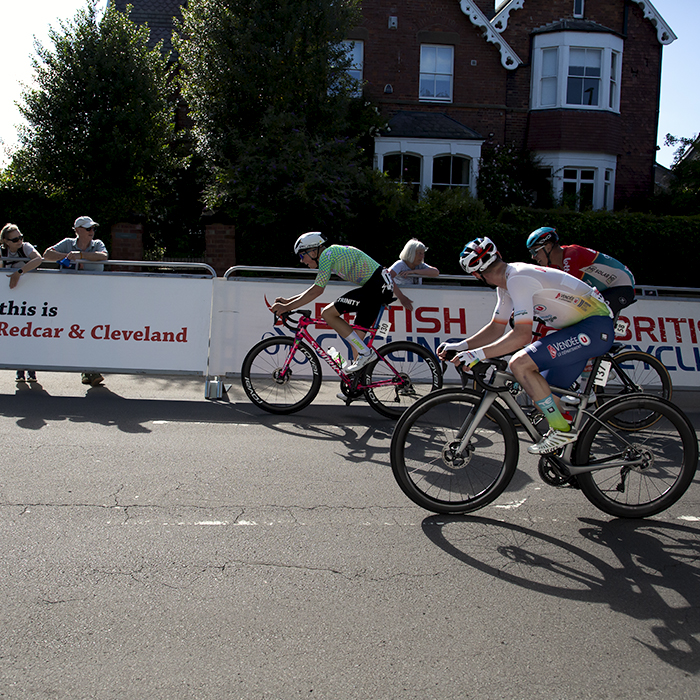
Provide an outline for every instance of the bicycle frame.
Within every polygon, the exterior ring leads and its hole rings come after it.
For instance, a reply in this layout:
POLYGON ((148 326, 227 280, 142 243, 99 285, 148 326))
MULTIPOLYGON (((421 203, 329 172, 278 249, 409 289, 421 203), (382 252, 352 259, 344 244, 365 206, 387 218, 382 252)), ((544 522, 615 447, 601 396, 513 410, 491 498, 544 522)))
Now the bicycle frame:
MULTIPOLYGON (((369 389, 392 385, 403 382, 402 377, 385 357, 377 354, 377 361, 383 362, 391 371, 393 377, 364 384, 361 381, 363 373, 359 372, 351 375, 346 374, 316 340, 311 334, 308 327, 317 324, 327 324, 322 318, 312 318, 303 314, 299 319, 295 334, 295 340, 281 369, 281 377, 288 371, 291 360, 302 341, 308 343, 318 356, 328 364, 348 388, 360 392, 369 389)), ((357 325, 351 325, 353 330, 367 333, 365 340, 366 344, 372 350, 374 346, 374 341, 379 332, 379 322, 386 307, 382 306, 372 327, 368 328, 357 325)))
MULTIPOLYGON (((496 370, 491 382, 492 390, 483 389, 483 395, 475 414, 466 420, 457 436, 460 441, 458 455, 465 451, 475 431, 496 399, 500 398, 515 415, 534 442, 541 440, 540 434, 517 402, 515 396, 507 388, 515 385, 514 375, 502 370, 496 370)), ((602 468, 617 467, 631 468, 644 465, 644 459, 632 459, 628 456, 624 459, 609 458, 592 465, 577 466, 572 463, 571 459, 576 443, 570 443, 563 448, 561 456, 554 454, 546 455, 565 475, 572 476, 595 471, 602 468)), ((586 410, 595 375, 591 373, 583 391, 573 391, 556 387, 550 387, 556 395, 573 397, 578 407, 573 423, 573 429, 580 429, 585 419, 598 421, 610 433, 620 439, 627 447, 631 447, 630 443, 616 431, 595 417, 591 412, 586 410)))

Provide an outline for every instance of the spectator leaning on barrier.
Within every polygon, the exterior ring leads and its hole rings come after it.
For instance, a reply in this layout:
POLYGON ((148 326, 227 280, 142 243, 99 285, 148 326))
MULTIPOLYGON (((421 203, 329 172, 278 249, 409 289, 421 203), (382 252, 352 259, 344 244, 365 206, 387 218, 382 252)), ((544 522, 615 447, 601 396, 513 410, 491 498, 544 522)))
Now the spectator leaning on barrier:
MULTIPOLYGON (((88 216, 79 216, 74 223, 75 238, 68 237, 53 246, 48 247, 43 255, 45 259, 51 261, 61 261, 65 259, 69 262, 67 266, 88 271, 101 271, 105 268, 103 263, 108 259, 108 253, 105 244, 100 240, 94 237, 96 227, 100 225, 88 216), (76 260, 91 261, 77 263, 71 262, 76 260)), ((82 383, 97 387, 104 379, 102 375, 98 373, 82 372, 82 383)))
POLYGON ((402 286, 422 284, 422 277, 437 277, 439 273, 438 269, 425 263, 425 254, 428 249, 423 243, 415 238, 413 238, 406 243, 399 258, 389 269, 391 275, 395 285, 395 293, 405 308, 410 311, 414 308, 411 300, 401 293, 397 293, 396 286, 402 286))
MULTIPOLYGON (((65 238, 55 245, 47 248, 44 254, 45 259, 51 261, 57 261, 65 259, 69 261, 81 260, 98 262, 102 263, 108 259, 108 254, 106 246, 101 240, 94 237, 96 227, 100 225, 88 216, 81 216, 76 219, 74 223, 75 238, 69 237, 65 238)), ((91 264, 87 262, 77 263, 79 269, 90 271, 101 271, 105 268, 103 264, 91 264)), ((74 269, 76 264, 69 266, 74 269)))
MULTIPOLYGON (((43 261, 42 257, 33 245, 23 241, 23 235, 15 224, 8 223, 3 227, 1 235, 1 243, 2 267, 15 269, 9 277, 9 289, 15 288, 23 274, 36 269, 43 261)), ((28 382, 37 382, 34 370, 26 370, 28 382)), ((16 377, 17 382, 25 381, 25 370, 18 370, 16 377)))

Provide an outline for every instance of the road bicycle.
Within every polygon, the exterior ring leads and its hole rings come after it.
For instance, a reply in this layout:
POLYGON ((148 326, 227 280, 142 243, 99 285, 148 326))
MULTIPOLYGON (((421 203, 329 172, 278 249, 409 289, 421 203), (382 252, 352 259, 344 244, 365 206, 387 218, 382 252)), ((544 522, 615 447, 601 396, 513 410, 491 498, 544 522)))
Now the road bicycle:
MULTIPOLYGON (((518 467, 519 448, 516 419, 534 443, 542 436, 515 399, 519 388, 505 361, 499 358, 478 363, 471 371, 479 390, 454 387, 435 392, 418 401, 400 417, 394 429, 390 449, 392 470, 400 487, 409 498, 425 509, 440 513, 465 513, 481 508, 495 500, 507 487, 518 467)), ((591 411, 588 407, 594 378, 591 374, 582 392, 552 387, 567 408, 574 412, 572 426, 579 431, 579 438, 556 453, 541 456, 537 467, 543 481, 552 486, 577 488, 600 510, 617 517, 639 518, 653 515, 667 509, 683 495, 694 478, 698 461, 698 443, 694 428, 683 412, 666 399, 642 393, 617 396, 591 411), (627 421, 634 412, 653 415, 653 422, 632 432, 622 431, 615 424, 627 421)))
POLYGON ((347 403, 362 398, 375 410, 386 417, 395 418, 421 397, 442 387, 442 373, 438 359, 429 349, 411 341, 397 341, 374 347, 375 340, 385 337, 389 323, 382 324, 380 332, 380 320, 385 307, 382 307, 375 322, 371 328, 354 325, 353 330, 367 333, 365 343, 377 356, 358 372, 348 374, 344 371, 342 362, 331 357, 310 333, 310 326, 326 325, 322 318, 312 318, 309 310, 300 310, 281 315, 284 326, 293 332, 295 336, 277 335, 261 340, 248 353, 243 362, 241 373, 243 389, 250 400, 257 406, 270 413, 289 414, 307 407, 319 393, 323 377, 319 357, 325 361, 339 377, 341 389, 347 403))

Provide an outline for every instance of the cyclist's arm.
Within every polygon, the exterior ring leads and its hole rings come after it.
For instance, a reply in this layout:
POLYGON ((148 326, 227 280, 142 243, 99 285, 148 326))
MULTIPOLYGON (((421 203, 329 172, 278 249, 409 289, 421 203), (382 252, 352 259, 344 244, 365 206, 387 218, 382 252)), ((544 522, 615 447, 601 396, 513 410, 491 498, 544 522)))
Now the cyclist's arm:
POLYGON ((395 285, 393 289, 393 293, 397 298, 404 308, 405 308, 409 311, 413 311, 413 305, 412 300, 403 293, 398 285, 395 285))
POLYGON ((304 292, 292 298, 285 303, 277 302, 270 307, 270 309, 273 313, 280 314, 291 311, 306 305, 312 302, 324 292, 324 288, 316 285, 313 285, 304 292))

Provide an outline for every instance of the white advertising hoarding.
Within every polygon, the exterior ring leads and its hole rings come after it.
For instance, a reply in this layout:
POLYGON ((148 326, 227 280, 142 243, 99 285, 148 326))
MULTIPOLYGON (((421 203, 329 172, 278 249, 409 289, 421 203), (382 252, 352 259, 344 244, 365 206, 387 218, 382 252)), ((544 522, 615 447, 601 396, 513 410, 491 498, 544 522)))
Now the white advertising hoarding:
POLYGON ((87 369, 118 372, 181 372, 206 374, 210 325, 213 280, 170 276, 143 276, 126 273, 77 274, 68 272, 43 271, 24 275, 14 290, 6 283, 0 285, 0 342, 2 346, 0 366, 40 369, 82 370, 87 369))
MULTIPOLYGON (((94 370, 119 373, 185 373, 219 377, 239 373, 246 353, 258 341, 273 334, 290 335, 290 331, 274 323, 269 307, 277 297, 290 297, 306 289, 314 280, 277 280, 254 278, 205 279, 178 275, 143 275, 127 273, 75 274, 44 270, 27 274, 15 289, 0 283, 0 368, 30 367, 41 370, 94 370)), ((700 388, 700 301, 642 297, 620 315, 629 328, 618 340, 629 347, 651 353, 666 365, 676 388, 700 388)), ((477 287, 416 286, 405 288, 415 307, 410 312, 394 302, 383 317, 392 325, 386 341, 410 339, 434 351, 441 342, 471 335, 489 321, 495 302, 495 291, 477 287)), ((319 324, 310 330, 325 349, 335 346, 349 358, 350 350, 326 324, 319 324)), ((346 282, 330 282, 325 293, 310 306, 314 316, 320 317, 322 308, 350 287, 346 282)))
MULTIPOLYGON (((216 280, 213 307, 212 337, 209 375, 238 374, 247 351, 259 340, 274 333, 291 334, 281 326, 274 327, 269 307, 277 296, 288 298, 306 289, 313 281, 254 280, 229 278, 216 280)), ((619 316, 628 324, 627 333, 616 340, 630 348, 643 350, 657 356, 667 367, 676 388, 700 388, 700 302, 689 300, 670 300, 653 297, 642 297, 619 316)), ((387 310, 385 318, 391 322, 391 331, 386 341, 408 339, 435 350, 440 343, 452 339, 461 339, 476 332, 491 318, 496 296, 495 291, 472 287, 442 287, 429 285, 404 288, 415 308, 409 312, 396 302, 387 310)), ((314 316, 320 317, 321 309, 336 299, 349 285, 343 282, 331 282, 323 295, 310 305, 314 316)), ((334 346, 349 356, 350 351, 330 328, 320 325, 312 329, 314 335, 325 349, 334 346)))

